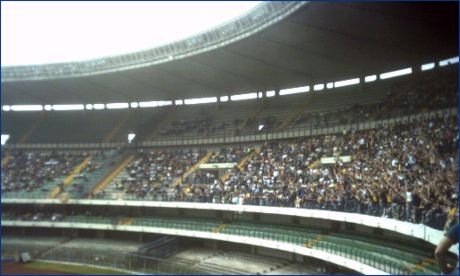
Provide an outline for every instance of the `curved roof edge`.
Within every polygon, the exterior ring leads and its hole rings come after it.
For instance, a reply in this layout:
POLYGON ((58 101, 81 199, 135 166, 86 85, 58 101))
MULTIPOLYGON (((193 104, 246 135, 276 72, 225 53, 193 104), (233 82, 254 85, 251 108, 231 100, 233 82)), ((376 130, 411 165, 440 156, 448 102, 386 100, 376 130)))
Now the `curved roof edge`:
POLYGON ((257 6, 247 13, 231 21, 196 35, 147 50, 120 55, 76 62, 60 63, 41 65, 7 66, 1 68, 1 82, 54 79, 86 76, 120 71, 150 66, 188 57, 228 45, 229 44, 241 40, 258 32, 285 18, 306 4, 308 2, 264 2, 257 6))

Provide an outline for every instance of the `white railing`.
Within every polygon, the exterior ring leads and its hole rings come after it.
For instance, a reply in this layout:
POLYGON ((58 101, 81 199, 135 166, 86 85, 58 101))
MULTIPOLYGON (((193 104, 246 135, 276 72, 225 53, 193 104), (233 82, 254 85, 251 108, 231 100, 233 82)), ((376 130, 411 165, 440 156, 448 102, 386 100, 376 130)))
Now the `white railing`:
MULTIPOLYGON (((136 207, 169 208, 229 211, 241 213, 246 212, 250 213, 273 214, 287 216, 291 216, 329 220, 334 221, 354 223, 359 225, 391 231, 410 237, 421 239, 433 245, 437 245, 444 235, 442 231, 421 224, 417 224, 391 219, 353 213, 339 212, 311 209, 283 207, 254 206, 250 205, 238 205, 226 204, 204 203, 176 202, 146 201, 112 200, 71 199, 67 202, 63 203, 58 199, 2 199, 2 204, 69 204, 96 206, 129 206, 136 207)), ((459 248, 458 244, 451 247, 448 251, 458 255, 459 248)))
POLYGON ((323 251, 285 243, 278 241, 273 241, 264 239, 208 232, 153 227, 141 226, 112 225, 104 224, 76 223, 52 222, 36 222, 14 221, 2 221, 1 226, 43 227, 64 228, 95 229, 93 230, 112 230, 162 234, 207 239, 218 240, 263 247, 285 251, 316 258, 330 262, 341 266, 346 267, 364 274, 377 275, 388 275, 389 273, 372 267, 358 261, 323 251))

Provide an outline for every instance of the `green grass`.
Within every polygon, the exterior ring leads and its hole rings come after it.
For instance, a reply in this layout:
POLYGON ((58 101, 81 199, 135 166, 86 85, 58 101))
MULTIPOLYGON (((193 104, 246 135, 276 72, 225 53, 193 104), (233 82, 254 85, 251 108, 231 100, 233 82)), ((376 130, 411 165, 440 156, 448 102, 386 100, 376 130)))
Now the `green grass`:
POLYGON ((130 275, 127 273, 122 271, 106 268, 107 269, 101 268, 88 267, 84 265, 63 264, 37 261, 35 261, 24 265, 27 268, 33 269, 54 270, 57 272, 76 274, 113 274, 130 275))

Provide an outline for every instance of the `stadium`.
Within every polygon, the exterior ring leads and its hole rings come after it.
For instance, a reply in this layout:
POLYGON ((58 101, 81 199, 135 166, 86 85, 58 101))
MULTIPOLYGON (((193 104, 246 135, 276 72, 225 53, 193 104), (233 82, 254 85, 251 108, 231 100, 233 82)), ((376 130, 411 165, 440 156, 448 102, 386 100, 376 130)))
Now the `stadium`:
MULTIPOLYGON (((139 50, 115 54, 105 52, 94 58, 45 63, 27 60, 22 64, 6 64, 3 57, 18 46, 2 49, 1 85, 2 183, 2 274, 216 274, 221 275, 258 274, 372 274, 444 274, 458 267, 458 240, 441 254, 439 244, 451 234, 452 226, 458 225, 458 49, 459 32, 458 2, 259 2, 236 16, 193 34, 139 50)), ((3 17, 8 11, 2 1, 2 46, 4 40, 3 17)), ((163 23, 162 28, 168 31, 172 26, 163 23)))

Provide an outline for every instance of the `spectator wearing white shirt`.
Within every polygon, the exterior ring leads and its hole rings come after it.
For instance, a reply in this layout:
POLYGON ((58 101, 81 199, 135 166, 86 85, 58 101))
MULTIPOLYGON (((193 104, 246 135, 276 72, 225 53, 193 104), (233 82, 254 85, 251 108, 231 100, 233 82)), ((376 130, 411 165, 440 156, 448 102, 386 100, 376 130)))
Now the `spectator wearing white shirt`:
POLYGON ((411 187, 407 188, 405 193, 406 201, 406 220, 412 222, 414 221, 412 217, 413 201, 413 192, 411 187))

